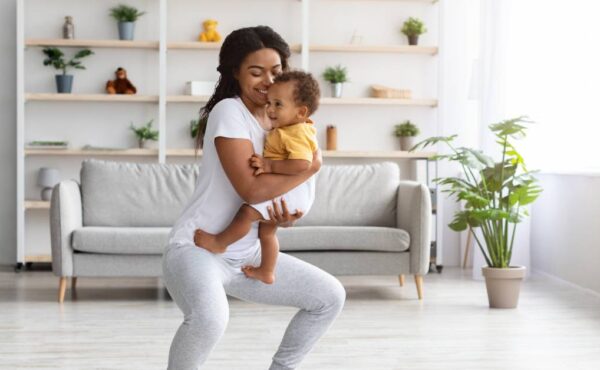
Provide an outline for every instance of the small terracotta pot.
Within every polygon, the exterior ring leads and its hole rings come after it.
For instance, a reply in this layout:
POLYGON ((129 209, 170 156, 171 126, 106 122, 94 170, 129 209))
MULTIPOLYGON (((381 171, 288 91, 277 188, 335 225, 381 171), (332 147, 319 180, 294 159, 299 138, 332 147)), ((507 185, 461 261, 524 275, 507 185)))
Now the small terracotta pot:
POLYGON ((507 268, 495 268, 487 267, 482 267, 482 273, 485 278, 489 304, 490 308, 517 308, 521 284, 527 269, 523 266, 515 266, 507 268))

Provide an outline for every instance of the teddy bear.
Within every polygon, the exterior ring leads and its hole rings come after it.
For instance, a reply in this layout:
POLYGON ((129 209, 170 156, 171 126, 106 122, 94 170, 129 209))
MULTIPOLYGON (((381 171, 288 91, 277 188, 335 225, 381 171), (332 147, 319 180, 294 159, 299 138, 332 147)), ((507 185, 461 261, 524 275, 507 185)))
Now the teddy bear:
POLYGON ((217 32, 216 28, 219 23, 215 20, 209 19, 205 21, 204 20, 203 25, 204 31, 198 36, 198 41, 205 42, 219 42, 221 39, 221 35, 217 32))
POLYGON ((108 81, 106 85, 106 92, 109 94, 135 94, 137 91, 134 85, 128 80, 127 75, 127 71, 123 68, 119 67, 115 72, 116 80, 108 81))

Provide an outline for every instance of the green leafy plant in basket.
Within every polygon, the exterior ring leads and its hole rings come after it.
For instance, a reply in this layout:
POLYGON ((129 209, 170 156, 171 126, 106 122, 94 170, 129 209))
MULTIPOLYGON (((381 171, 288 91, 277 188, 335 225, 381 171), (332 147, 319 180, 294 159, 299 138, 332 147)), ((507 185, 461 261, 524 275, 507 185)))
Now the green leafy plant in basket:
POLYGON ((147 140, 157 141, 159 136, 159 132, 152 129, 153 120, 150 120, 146 125, 139 127, 135 127, 132 122, 129 127, 135 134, 138 140, 139 148, 144 148, 147 140))

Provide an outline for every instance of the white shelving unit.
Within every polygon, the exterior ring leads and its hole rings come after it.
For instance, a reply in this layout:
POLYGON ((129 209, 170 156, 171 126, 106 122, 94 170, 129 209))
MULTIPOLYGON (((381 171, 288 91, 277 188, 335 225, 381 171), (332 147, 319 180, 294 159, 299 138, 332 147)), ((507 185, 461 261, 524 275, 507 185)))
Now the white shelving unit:
MULTIPOLYGON (((71 40, 57 39, 25 38, 25 7, 27 0, 17 0, 17 212, 17 264, 50 260, 49 254, 29 253, 26 244, 26 212, 42 212, 49 209, 49 202, 25 199, 25 163, 28 158, 81 157, 126 157, 155 159, 159 163, 165 163, 168 158, 194 157, 194 148, 167 148, 167 108, 172 105, 205 103, 209 96, 169 95, 167 87, 167 56, 169 51, 186 50, 190 53, 220 50, 220 44, 189 41, 167 40, 167 0, 158 0, 158 40, 130 41, 99 39, 77 39, 71 40), (159 135, 158 148, 152 149, 88 150, 75 148, 63 149, 27 149, 25 143, 25 131, 27 120, 27 106, 39 102, 61 104, 65 103, 88 104, 151 104, 157 106, 159 135), (39 48, 47 46, 116 49, 125 52, 131 49, 138 49, 154 54, 158 63, 158 95, 63 94, 25 91, 26 48, 39 48)), ((300 55, 301 67, 305 70, 309 70, 311 54, 341 53, 370 54, 396 54, 399 59, 411 54, 420 58, 438 58, 443 51, 439 46, 324 44, 311 44, 309 35, 310 19, 310 5, 320 0, 301 0, 300 37, 301 42, 290 46, 293 53, 300 55)), ((412 109, 434 109, 440 104, 435 97, 422 97, 414 99, 385 99, 366 97, 328 98, 323 97, 320 104, 337 109, 345 109, 350 106, 364 106, 382 110, 388 107, 404 107, 412 109)), ((400 151, 323 151, 324 158, 356 160, 354 159, 383 159, 398 160, 411 159, 427 161, 434 153, 430 152, 409 153, 400 151)), ((423 6, 438 6, 437 0, 387 0, 389 1, 423 3, 423 6)), ((436 234, 440 236, 440 217, 438 212, 436 234)), ((337 0, 340 4, 356 0, 337 0)), ((436 237, 438 253, 442 248, 436 237)), ((439 130, 440 120, 438 116, 436 124, 439 130)), ((441 21, 441 8, 438 13, 441 21)))

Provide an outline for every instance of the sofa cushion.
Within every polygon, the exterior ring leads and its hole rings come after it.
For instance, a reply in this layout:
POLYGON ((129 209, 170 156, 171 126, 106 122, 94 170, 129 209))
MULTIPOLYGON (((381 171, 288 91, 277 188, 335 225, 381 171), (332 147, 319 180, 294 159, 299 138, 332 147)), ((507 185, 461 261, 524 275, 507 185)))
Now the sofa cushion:
POLYGON ((162 254, 168 242, 169 227, 84 227, 73 231, 72 245, 74 250, 84 252, 110 254, 162 254))
POLYGON ((297 226, 369 226, 392 227, 396 226, 397 193, 400 180, 400 172, 397 164, 387 162, 375 164, 323 166, 317 175, 315 201, 309 213, 298 221, 297 226))
POLYGON ((153 227, 172 227, 182 210, 193 193, 199 170, 198 165, 156 164, 142 164, 119 162, 103 161, 92 159, 83 162, 81 172, 81 178, 83 221, 83 226, 153 227))
MULTIPOLYGON (((371 227, 298 227, 280 228, 277 233, 282 251, 348 250, 365 251, 400 252, 408 250, 410 242, 409 234, 404 230, 393 228, 371 227)), ((109 254, 162 254, 168 242, 168 234, 171 228, 117 227, 84 227, 74 231, 72 245, 74 250, 82 252, 109 254)))
POLYGON ((332 226, 308 226, 302 227, 299 226, 290 228, 280 228, 277 232, 281 251, 336 250, 371 251, 394 252, 402 252, 409 249, 410 241, 409 234, 405 231, 397 228, 377 227, 354 227, 332 226))

